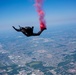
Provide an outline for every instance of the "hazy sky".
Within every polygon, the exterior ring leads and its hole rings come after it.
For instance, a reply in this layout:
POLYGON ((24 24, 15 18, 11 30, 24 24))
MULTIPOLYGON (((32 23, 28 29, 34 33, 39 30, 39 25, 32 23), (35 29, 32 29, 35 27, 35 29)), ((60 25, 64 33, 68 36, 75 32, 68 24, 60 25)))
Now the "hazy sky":
MULTIPOLYGON (((17 27, 17 25, 21 25, 23 26, 30 25, 28 26, 32 25, 34 26, 39 25, 38 15, 34 6, 34 2, 35 4, 34 0, 0 0, 0 29, 5 29, 9 28, 13 25, 17 27)), ((43 8, 45 12, 45 16, 46 22, 48 26, 51 25, 58 24, 56 25, 61 24, 76 23, 76 0, 44 0, 44 3, 43 8)))

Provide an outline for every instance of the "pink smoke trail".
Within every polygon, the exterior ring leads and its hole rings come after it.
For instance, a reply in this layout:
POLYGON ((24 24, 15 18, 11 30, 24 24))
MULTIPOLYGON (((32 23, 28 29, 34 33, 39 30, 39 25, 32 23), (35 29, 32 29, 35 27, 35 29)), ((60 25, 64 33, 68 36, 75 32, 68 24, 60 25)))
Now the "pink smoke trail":
POLYGON ((45 16, 44 12, 42 8, 43 2, 45 0, 35 0, 35 5, 39 16, 40 26, 41 31, 42 30, 46 28, 46 23, 44 18, 45 16))

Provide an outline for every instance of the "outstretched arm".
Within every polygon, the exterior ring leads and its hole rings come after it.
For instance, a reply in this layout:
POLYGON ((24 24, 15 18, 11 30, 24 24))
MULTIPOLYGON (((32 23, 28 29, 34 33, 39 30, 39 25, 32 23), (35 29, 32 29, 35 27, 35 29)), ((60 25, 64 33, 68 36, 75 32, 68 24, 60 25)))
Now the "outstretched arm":
POLYGON ((33 33, 33 36, 38 36, 46 29, 44 29, 42 30, 37 33, 33 33))
POLYGON ((22 29, 17 29, 13 26, 12 26, 16 31, 20 32, 21 30, 22 29))

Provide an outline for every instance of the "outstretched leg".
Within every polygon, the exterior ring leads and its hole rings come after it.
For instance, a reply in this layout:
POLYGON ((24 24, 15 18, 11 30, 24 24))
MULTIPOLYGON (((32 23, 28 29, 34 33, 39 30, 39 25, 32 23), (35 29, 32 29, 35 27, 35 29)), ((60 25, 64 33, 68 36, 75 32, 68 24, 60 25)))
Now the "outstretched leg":
POLYGON ((37 33, 33 33, 33 36, 39 36, 45 29, 45 28, 41 30, 37 33))
POLYGON ((22 29, 17 29, 13 26, 12 26, 16 31, 20 32, 21 30, 22 29))

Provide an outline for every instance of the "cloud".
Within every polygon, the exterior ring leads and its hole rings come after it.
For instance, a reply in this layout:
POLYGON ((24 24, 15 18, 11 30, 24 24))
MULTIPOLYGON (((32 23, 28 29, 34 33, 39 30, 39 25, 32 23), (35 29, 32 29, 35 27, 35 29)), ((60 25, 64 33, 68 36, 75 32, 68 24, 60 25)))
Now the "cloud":
POLYGON ((48 58, 52 58, 52 54, 47 54, 46 57, 48 58))
POLYGON ((68 72, 71 73, 76 73, 76 69, 69 69, 68 72))
POLYGON ((37 50, 38 53, 44 53, 48 51, 45 50, 37 50))
POLYGON ((18 36, 18 38, 22 38, 24 36, 18 36))
POLYGON ((39 37, 31 39, 36 42, 39 41, 46 42, 50 42, 55 41, 53 39, 49 38, 40 38, 39 37))
POLYGON ((1 50, 2 46, 0 43, 0 48, 1 50))
POLYGON ((0 43, 0 53, 8 53, 8 51, 4 50, 2 45, 0 43))

